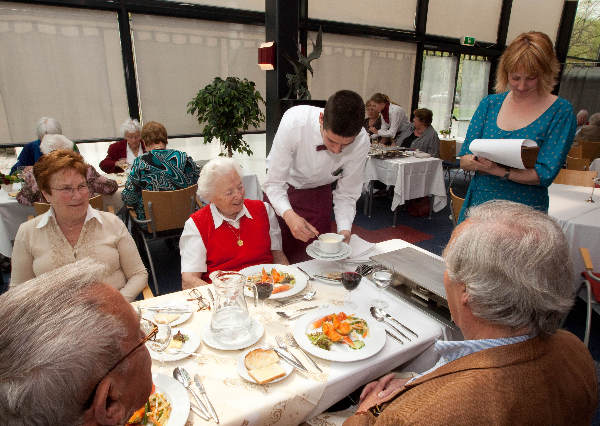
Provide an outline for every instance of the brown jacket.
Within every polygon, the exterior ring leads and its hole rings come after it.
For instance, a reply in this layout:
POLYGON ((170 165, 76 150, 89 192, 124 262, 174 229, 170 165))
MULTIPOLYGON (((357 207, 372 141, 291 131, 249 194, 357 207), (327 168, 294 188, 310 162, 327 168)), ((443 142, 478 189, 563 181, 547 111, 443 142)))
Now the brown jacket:
POLYGON ((594 362, 588 350, 577 337, 561 329, 555 334, 545 338, 537 337, 524 342, 484 350, 455 360, 416 380, 399 391, 395 398, 379 417, 374 417, 371 413, 354 415, 345 421, 344 426, 367 425, 403 425, 407 424, 454 425, 589 425, 594 415, 597 403, 597 381, 594 362))

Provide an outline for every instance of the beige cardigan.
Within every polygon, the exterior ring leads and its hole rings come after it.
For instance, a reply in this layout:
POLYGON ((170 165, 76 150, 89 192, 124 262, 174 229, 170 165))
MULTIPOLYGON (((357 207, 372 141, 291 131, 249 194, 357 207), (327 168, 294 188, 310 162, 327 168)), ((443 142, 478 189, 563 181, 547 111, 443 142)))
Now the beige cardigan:
POLYGON ((105 271, 100 280, 118 289, 128 301, 133 301, 147 284, 147 273, 133 240, 123 222, 112 213, 95 210, 89 207, 87 217, 75 247, 71 246, 58 226, 51 210, 24 223, 19 227, 14 244, 12 259, 11 287, 44 273, 86 257, 92 258, 105 266, 105 271))
POLYGON ((370 413, 356 414, 345 421, 343 426, 374 425, 406 425, 410 424, 449 425, 589 425, 594 415, 598 396, 597 381, 594 362, 588 350, 576 336, 561 329, 553 335, 546 338, 537 337, 524 342, 488 349, 465 356, 447 364, 416 380, 398 391, 397 396, 377 418, 370 413))

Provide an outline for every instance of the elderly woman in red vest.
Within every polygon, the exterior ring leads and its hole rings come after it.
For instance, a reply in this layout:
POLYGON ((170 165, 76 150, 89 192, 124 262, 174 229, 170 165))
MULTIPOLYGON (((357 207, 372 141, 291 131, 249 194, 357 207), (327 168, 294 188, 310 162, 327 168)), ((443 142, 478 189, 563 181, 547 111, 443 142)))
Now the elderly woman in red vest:
POLYGON ((198 196, 204 200, 208 200, 210 204, 197 211, 186 221, 179 245, 181 257, 182 287, 185 289, 206 284, 210 281, 208 277, 211 272, 217 270, 239 270, 249 266, 266 263, 287 264, 289 263, 281 248, 281 232, 274 211, 270 205, 258 200, 244 199, 244 189, 241 169, 235 160, 227 158, 218 158, 208 162, 202 169, 198 182, 198 196))

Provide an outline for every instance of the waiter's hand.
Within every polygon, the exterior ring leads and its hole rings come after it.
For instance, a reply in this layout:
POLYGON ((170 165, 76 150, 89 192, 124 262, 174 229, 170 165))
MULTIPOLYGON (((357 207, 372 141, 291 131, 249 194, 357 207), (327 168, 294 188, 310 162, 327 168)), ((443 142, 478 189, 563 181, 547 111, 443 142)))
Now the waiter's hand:
POLYGON ((351 236, 351 232, 347 230, 341 230, 343 231, 339 231, 339 234, 344 236, 344 240, 342 240, 346 243, 350 243, 349 242, 351 236))
POLYGON ((292 234, 295 238, 305 242, 319 235, 319 231, 302 217, 296 214, 291 208, 283 213, 282 217, 288 226, 292 234))

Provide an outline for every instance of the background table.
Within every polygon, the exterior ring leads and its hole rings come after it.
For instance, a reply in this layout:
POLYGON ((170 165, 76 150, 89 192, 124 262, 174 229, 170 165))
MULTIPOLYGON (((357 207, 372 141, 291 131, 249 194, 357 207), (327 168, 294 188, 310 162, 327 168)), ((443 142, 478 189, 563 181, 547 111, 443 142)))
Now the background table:
POLYGON ((376 180, 388 185, 394 185, 394 195, 390 210, 395 211, 398 206, 402 205, 408 200, 433 195, 433 211, 440 211, 446 206, 447 200, 442 161, 438 158, 419 158, 411 156, 393 159, 382 159, 368 158, 365 169, 365 181, 368 186, 369 199, 365 206, 364 213, 370 217, 372 205, 372 185, 371 181, 376 180))
POLYGON ((10 197, 4 189, 0 189, 0 253, 7 257, 11 257, 12 251, 12 245, 18 229, 21 224, 26 221, 28 216, 35 214, 33 207, 29 206, 20 205, 14 197, 10 197))
POLYGON ((574 268, 573 285, 578 287, 581 282, 580 274, 584 269, 583 261, 579 252, 579 247, 588 247, 596 270, 600 269, 600 190, 596 189, 593 198, 596 203, 589 203, 585 201, 591 194, 593 188, 587 187, 553 184, 549 188, 549 207, 548 214, 556 220, 562 228, 568 241, 574 268))
MULTIPOLYGON (((220 351, 201 344, 198 357, 172 362, 153 361, 152 370, 170 376, 175 366, 182 365, 192 374, 199 373, 223 425, 297 424, 321 412, 356 388, 417 357, 445 334, 444 326, 389 292, 390 304, 389 312, 416 332, 419 337, 402 345, 388 337, 383 349, 377 354, 365 360, 347 363, 331 362, 315 358, 323 370, 322 374, 293 372, 289 377, 278 383, 261 386, 248 383, 238 375, 235 366, 243 350, 229 351, 220 351)), ((274 336, 293 329, 294 321, 285 321, 278 317, 272 308, 278 305, 268 300, 266 308, 249 306, 250 314, 261 321, 265 328, 265 333, 256 345, 274 345, 274 336)), ((318 290, 315 300, 303 304, 332 304, 332 311, 342 305, 344 290, 341 285, 330 285, 313 280, 312 285, 318 290)), ((356 304, 367 306, 377 295, 376 286, 363 277, 361 284, 352 294, 352 299, 356 304)), ((210 322, 210 311, 195 312, 193 317, 181 326, 200 331, 210 322)), ((371 254, 412 246, 400 239, 379 243, 371 254)), ((142 304, 160 304, 166 301, 187 299, 187 292, 179 292, 143 301, 142 304)), ((332 267, 340 262, 327 263, 315 260, 302 263, 303 266, 316 268, 328 265, 332 267)), ((195 424, 206 424, 192 412, 189 419, 195 424)), ((346 265, 350 269, 354 269, 356 265, 346 265)), ((201 292, 207 293, 205 288, 200 288, 201 292)))

